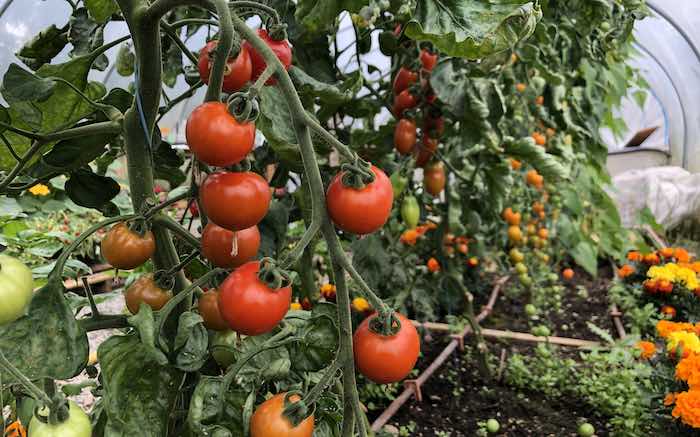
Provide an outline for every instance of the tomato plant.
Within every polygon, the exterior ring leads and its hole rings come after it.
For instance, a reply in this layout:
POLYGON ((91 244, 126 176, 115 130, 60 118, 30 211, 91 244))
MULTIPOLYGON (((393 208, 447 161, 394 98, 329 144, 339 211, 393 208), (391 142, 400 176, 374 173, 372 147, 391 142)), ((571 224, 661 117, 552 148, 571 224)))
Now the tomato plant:
MULTIPOLYGON (((235 92, 241 89, 247 82, 251 80, 253 71, 253 65, 250 54, 246 46, 242 46, 239 52, 235 58, 227 60, 223 79, 222 90, 227 93, 235 92)), ((213 66, 213 57, 218 43, 215 39, 208 42, 206 46, 200 50, 198 64, 198 68, 201 79, 203 83, 208 84, 212 66, 213 66)))
POLYGON ((268 210, 271 198, 271 194, 268 182, 258 174, 250 172, 217 172, 208 176, 200 188, 200 200, 202 207, 209 218, 219 226, 232 231, 240 231, 257 225, 264 217, 268 210), (239 205, 247 205, 240 209, 239 205))
POLYGON ((215 331, 221 331, 228 330, 229 326, 223 318, 219 309, 219 292, 214 290, 209 290, 199 297, 198 302, 198 310, 203 319, 204 326, 215 331))
MULTIPOLYGON (((286 393, 280 393, 267 400, 259 406, 257 408, 251 419, 251 437, 271 437, 278 436, 301 437, 311 437, 314 430, 314 419, 313 415, 307 417, 300 425, 294 426, 282 413, 284 409, 286 393)), ((292 395, 288 397, 290 403, 298 402, 301 398, 297 395, 292 395)))
MULTIPOLYGON (((260 29, 257 33, 260 38, 272 51, 281 63, 285 69, 289 69, 292 63, 292 49, 289 43, 286 39, 275 39, 266 29, 260 29)), ((264 57, 247 41, 243 44, 243 48, 249 50, 252 61, 252 78, 255 80, 261 75, 267 66, 267 62, 264 57)), ((267 85, 271 85, 275 83, 277 79, 271 78, 264 83, 267 85)))
POLYGON ((32 297, 33 283, 31 270, 18 260, 9 256, 0 254, 0 284, 2 289, 0 293, 3 304, 0 308, 0 325, 6 324, 12 322, 23 315, 32 297))
POLYGON ((144 275, 135 281, 132 285, 127 288, 125 295, 126 306, 132 314, 137 314, 142 303, 147 305, 154 310, 160 310, 172 297, 172 292, 162 288, 156 283, 152 275, 144 275))
POLYGON ((247 262, 256 257, 260 246, 260 233, 257 226, 252 226, 235 232, 221 227, 213 223, 208 223, 203 230, 201 238, 202 248, 202 255, 214 265, 218 267, 227 267, 225 268, 237 267, 247 262))
POLYGON ((116 268, 125 269, 133 269, 143 264, 155 254, 155 240, 151 231, 147 231, 144 235, 140 235, 136 232, 130 229, 126 223, 119 223, 110 229, 110 230, 102 240, 101 245, 102 254, 107 262, 116 268))
MULTIPOLYGON (((45 422, 41 420, 45 420, 48 421, 48 417, 43 416, 42 419, 34 416, 30 422, 28 428, 29 435, 33 437, 92 437, 92 426, 88 416, 74 401, 68 401, 68 417, 62 422, 55 424, 45 422)), ((41 410, 37 413, 41 416, 41 410)))

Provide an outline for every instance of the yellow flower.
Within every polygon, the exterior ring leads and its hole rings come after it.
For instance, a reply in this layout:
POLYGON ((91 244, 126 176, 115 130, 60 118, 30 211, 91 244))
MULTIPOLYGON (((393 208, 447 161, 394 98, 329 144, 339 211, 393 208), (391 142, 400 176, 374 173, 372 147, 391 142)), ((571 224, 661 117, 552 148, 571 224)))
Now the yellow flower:
POLYGON ((41 184, 37 184, 33 186, 27 190, 32 194, 36 196, 46 196, 50 193, 50 189, 45 185, 41 184))
POLYGON ((666 263, 668 264, 649 267, 647 274, 648 277, 655 280, 666 280, 674 283, 681 284, 689 290, 693 291, 700 286, 700 282, 698 281, 696 272, 690 268, 673 263, 666 263))
POLYGON ((683 331, 669 333, 667 340, 667 351, 674 353, 679 346, 682 347, 684 355, 690 353, 700 353, 700 338, 698 338, 697 334, 683 331))
POLYGON ((290 309, 293 310, 301 310, 302 308, 301 304, 297 302, 293 302, 292 304, 291 302, 290 309))
POLYGON ((371 309, 371 307, 369 303, 366 299, 361 297, 358 297, 353 299, 352 304, 353 309, 359 312, 365 312, 371 309))

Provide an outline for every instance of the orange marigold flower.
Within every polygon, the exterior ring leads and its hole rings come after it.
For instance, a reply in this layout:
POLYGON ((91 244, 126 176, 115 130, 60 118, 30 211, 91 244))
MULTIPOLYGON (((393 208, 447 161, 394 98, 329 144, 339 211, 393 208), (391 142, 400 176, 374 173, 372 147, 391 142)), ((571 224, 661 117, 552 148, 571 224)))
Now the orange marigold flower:
POLYGON ((674 254, 674 249, 669 247, 666 247, 659 250, 659 253, 662 257, 667 258, 672 258, 674 254))
POLYGON ((700 355, 693 353, 689 353, 686 357, 682 358, 676 367, 675 375, 678 380, 685 381, 691 389, 695 388, 700 386, 700 355))
POLYGON ((657 290, 658 284, 656 280, 648 279, 643 282, 643 284, 644 290, 649 293, 655 293, 657 290))
POLYGON ((352 300, 352 301, 351 305, 353 309, 359 312, 363 313, 367 312, 371 310, 371 306, 368 301, 364 298, 362 297, 357 297, 352 300))
POLYGON ((651 342, 647 341, 638 341, 635 347, 641 351, 641 358, 645 359, 649 359, 655 354, 656 350, 655 344, 651 342))
POLYGON ((671 319, 675 318, 676 314, 676 310, 674 307, 667 305, 663 305, 660 310, 661 314, 662 314, 671 318, 671 319))
POLYGON ((431 257, 427 262, 427 266, 430 272, 436 272, 440 271, 440 265, 438 261, 433 257, 431 257))
POLYGON ((675 399, 675 406, 672 412, 672 416, 681 420, 685 424, 694 428, 700 428, 700 390, 691 390, 679 393, 675 399))
POLYGON ((642 260, 645 264, 652 265, 657 265, 660 263, 660 259, 657 253, 651 253, 643 256, 642 260))
POLYGON ((325 284, 321 286, 320 292, 321 294, 324 298, 329 299, 335 298, 336 294, 336 286, 332 284, 325 284))
POLYGON ((635 269, 632 265, 628 264, 624 264, 618 271, 618 276, 621 278, 625 278, 635 273, 635 269))
POLYGON ((421 235, 417 229, 411 229, 404 231, 400 237, 400 241, 405 244, 411 245, 415 245, 419 236, 421 235))
POLYGON ((677 393, 668 393, 664 398, 663 402, 664 406, 669 406, 675 403, 675 399, 677 395, 677 393))
POLYGON ((522 167, 522 163, 518 160, 513 158, 510 158, 510 164, 512 169, 514 170, 518 170, 522 167))
POLYGON ((691 257, 688 251, 682 248, 675 248, 673 257, 679 262, 686 263, 690 262, 691 257))
POLYGON ((692 323, 682 322, 674 322, 667 320, 661 320, 656 324, 656 329, 659 336, 663 338, 667 338, 671 333, 681 331, 689 332, 694 333, 699 333, 700 328, 700 324, 694 326, 692 323))
POLYGON ((27 430, 22 424, 20 420, 16 420, 16 421, 7 426, 4 431, 4 435, 7 437, 27 437, 27 430))
POLYGON ((628 261, 637 262, 641 261, 642 260, 642 256, 640 252, 638 251, 630 251, 627 255, 627 257, 628 261))
POLYGON ((668 294, 672 292, 673 290, 673 284, 671 281, 664 279, 658 281, 657 286, 657 291, 668 294))
POLYGON ((700 262, 698 261, 697 261, 690 264, 690 269, 697 273, 700 273, 700 262))
POLYGON ((293 310, 301 310, 302 308, 301 304, 297 302, 292 302, 290 305, 290 309, 293 310))

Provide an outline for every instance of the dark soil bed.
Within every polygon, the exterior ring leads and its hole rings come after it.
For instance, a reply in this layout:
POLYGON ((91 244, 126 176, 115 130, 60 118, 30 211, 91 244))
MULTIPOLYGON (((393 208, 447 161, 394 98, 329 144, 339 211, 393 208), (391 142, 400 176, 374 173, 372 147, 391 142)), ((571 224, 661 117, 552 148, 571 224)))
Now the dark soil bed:
MULTIPOLYGON (((593 278, 582 270, 576 270, 576 275, 572 281, 565 283, 566 289, 562 298, 562 307, 560 312, 551 311, 543 322, 551 328, 552 335, 598 341, 599 337, 588 328, 587 321, 615 335, 614 327, 610 313, 610 304, 607 297, 607 291, 610 285, 612 274, 611 267, 599 269, 599 274, 597 278, 593 278), (578 292, 579 285, 587 289, 587 296, 583 297, 578 292)), ((525 332, 531 331, 524 311, 524 307, 529 301, 529 296, 525 293, 515 296, 509 295, 506 290, 499 298, 491 315, 484 321, 483 326, 489 328, 525 332)))

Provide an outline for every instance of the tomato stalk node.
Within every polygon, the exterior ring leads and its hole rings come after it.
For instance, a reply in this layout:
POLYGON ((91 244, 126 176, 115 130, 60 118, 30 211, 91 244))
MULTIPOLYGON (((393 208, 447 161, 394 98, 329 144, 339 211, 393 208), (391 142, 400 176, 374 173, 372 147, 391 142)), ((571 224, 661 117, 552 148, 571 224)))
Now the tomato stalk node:
POLYGON ((255 122, 259 115, 259 105, 257 99, 255 98, 256 93, 246 92, 237 92, 229 96, 227 102, 228 110, 239 123, 251 122, 255 122))
POLYGON ((342 178, 342 183, 344 186, 353 188, 359 190, 363 189, 367 185, 375 181, 375 175, 371 168, 371 164, 356 155, 354 163, 344 163, 341 167, 342 171, 344 172, 342 178))
POLYGON ((264 283, 273 290, 277 290, 290 285, 292 283, 289 272, 277 266, 277 263, 274 259, 267 257, 261 259, 258 275, 258 279, 264 283))

